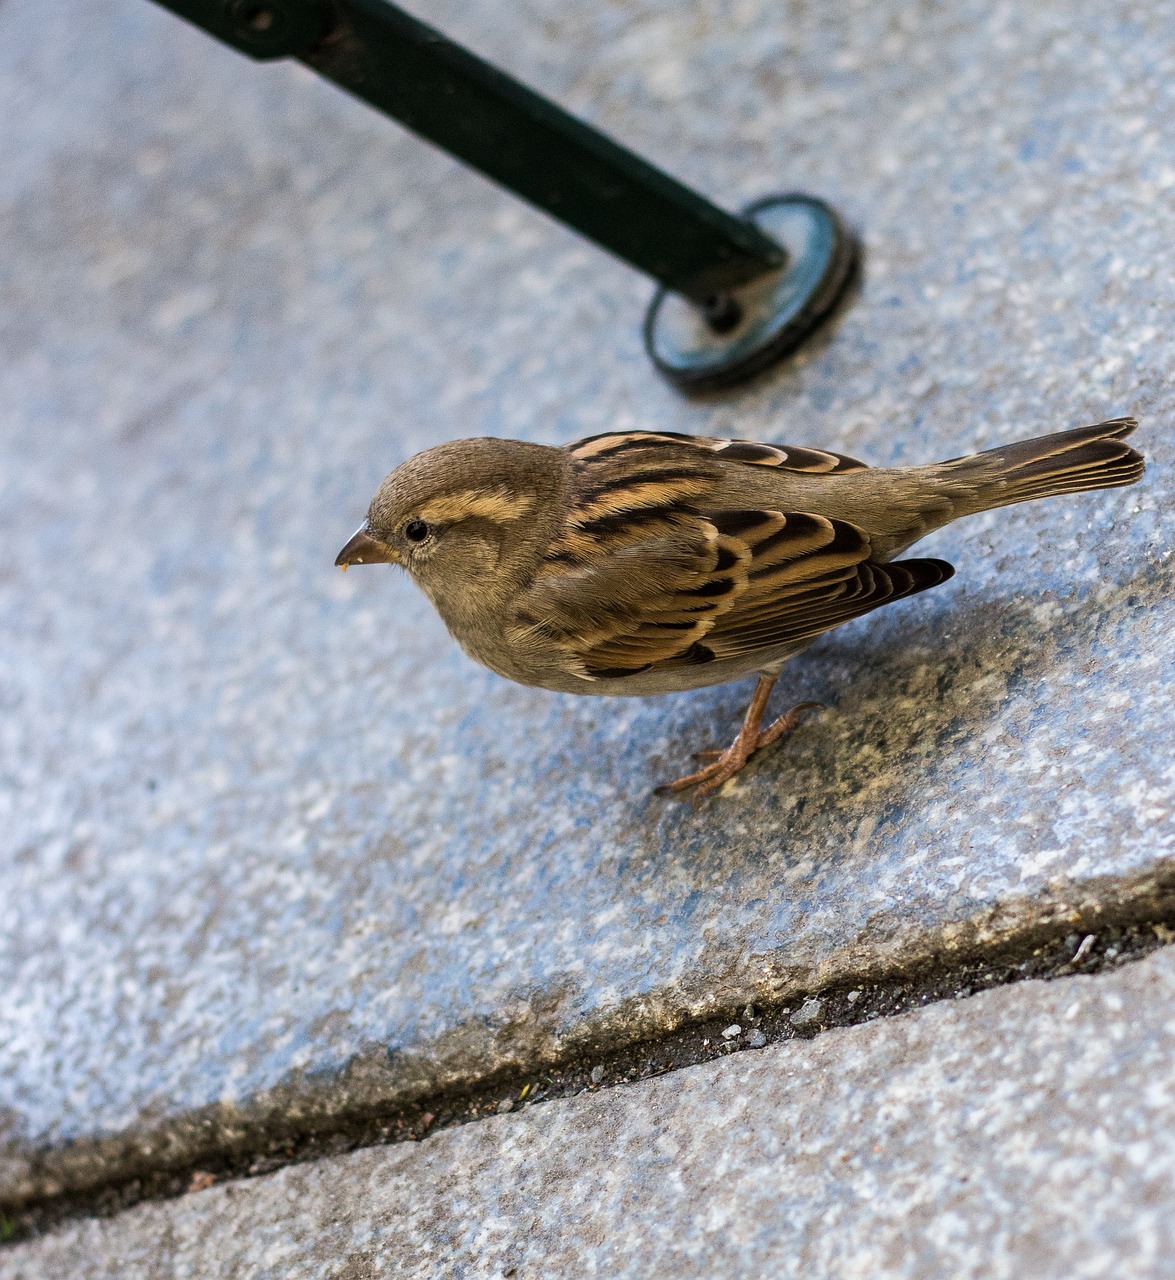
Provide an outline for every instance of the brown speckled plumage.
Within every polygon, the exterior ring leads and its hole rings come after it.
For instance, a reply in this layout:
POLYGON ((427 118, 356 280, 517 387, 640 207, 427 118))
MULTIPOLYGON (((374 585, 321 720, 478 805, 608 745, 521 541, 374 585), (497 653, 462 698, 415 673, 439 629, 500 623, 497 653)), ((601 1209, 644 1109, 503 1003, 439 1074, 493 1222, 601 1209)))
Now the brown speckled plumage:
POLYGON ((710 791, 737 771, 753 751, 795 726, 794 712, 760 732, 763 703, 781 665, 823 632, 881 606, 945 582, 954 568, 936 559, 894 559, 925 534, 961 516, 1042 497, 1130 484, 1142 477, 1143 458, 1122 441, 1137 424, 1122 418, 923 467, 875 470, 852 458, 817 449, 650 432, 608 433, 559 448, 487 438, 438 445, 401 465, 380 485, 364 525, 338 557, 340 565, 385 561, 404 565, 436 606, 453 635, 472 657, 512 680, 566 692, 646 695, 690 689, 760 673, 760 688, 737 742, 711 765, 672 785, 710 791))

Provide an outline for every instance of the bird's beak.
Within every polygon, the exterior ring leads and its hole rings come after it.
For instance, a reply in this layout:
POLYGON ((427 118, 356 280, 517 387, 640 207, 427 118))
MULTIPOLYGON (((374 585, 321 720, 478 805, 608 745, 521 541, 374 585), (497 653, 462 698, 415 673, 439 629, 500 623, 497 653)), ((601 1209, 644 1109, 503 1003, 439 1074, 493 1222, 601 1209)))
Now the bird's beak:
POLYGON ((337 556, 335 564, 345 571, 348 566, 376 563, 402 564, 399 554, 393 547, 370 535, 366 521, 351 538, 337 556))

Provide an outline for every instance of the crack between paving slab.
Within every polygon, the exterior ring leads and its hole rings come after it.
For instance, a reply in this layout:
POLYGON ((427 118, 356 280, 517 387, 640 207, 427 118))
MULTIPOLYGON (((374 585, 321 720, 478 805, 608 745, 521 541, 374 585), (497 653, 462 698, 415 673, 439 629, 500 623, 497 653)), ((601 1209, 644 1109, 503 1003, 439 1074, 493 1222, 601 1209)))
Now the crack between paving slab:
POLYGON ((270 1092, 264 1116, 250 1117, 242 1107, 235 1130, 226 1125, 223 1107, 210 1108, 174 1122, 148 1134, 78 1143, 31 1157, 21 1199, 0 1199, 0 1245, 34 1236, 71 1219, 112 1215, 141 1201, 173 1198, 225 1180, 263 1175, 282 1167, 371 1146, 419 1140, 438 1131, 562 1098, 639 1081, 738 1052, 903 1014, 937 1001, 963 998, 1016 981, 1098 973, 1138 959, 1175 940, 1175 868, 1148 872, 1129 885, 1113 881, 1116 901, 1107 906, 1093 883, 1080 886, 1081 904, 1033 901, 1034 919, 1027 922, 1013 903, 943 933, 939 952, 902 965, 902 957, 841 969, 833 981, 790 987, 777 999, 715 1001, 662 1034, 640 1034, 641 1022, 633 1019, 624 1043, 607 1027, 588 1028, 557 1056, 538 1052, 535 1061, 381 1106, 359 1097, 320 1110, 285 1087, 270 1092), (285 1089, 287 1109, 276 1110, 285 1089))

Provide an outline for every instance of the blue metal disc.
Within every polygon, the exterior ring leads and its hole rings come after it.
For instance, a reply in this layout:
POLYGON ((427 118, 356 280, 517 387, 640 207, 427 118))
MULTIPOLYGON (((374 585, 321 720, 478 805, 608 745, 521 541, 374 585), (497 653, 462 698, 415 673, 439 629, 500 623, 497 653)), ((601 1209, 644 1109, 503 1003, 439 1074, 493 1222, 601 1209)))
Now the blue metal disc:
POLYGON ((858 251, 856 242, 829 205, 813 196, 791 194, 761 199, 744 210, 744 216, 788 252, 786 266, 732 292, 742 318, 725 332, 717 332, 694 303, 661 287, 654 296, 644 321, 645 349, 660 372, 677 387, 693 391, 720 389, 747 380, 798 348, 832 311, 852 278, 858 251))

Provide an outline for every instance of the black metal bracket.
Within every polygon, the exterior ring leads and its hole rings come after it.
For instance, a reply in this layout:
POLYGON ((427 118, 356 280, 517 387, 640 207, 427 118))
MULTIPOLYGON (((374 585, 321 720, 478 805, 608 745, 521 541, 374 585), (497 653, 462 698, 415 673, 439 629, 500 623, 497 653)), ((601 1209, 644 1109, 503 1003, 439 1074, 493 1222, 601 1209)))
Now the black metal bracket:
POLYGON ((696 389, 729 385, 753 374, 796 347, 831 310, 849 277, 855 245, 827 205, 807 197, 788 196, 790 244, 763 203, 735 217, 386 0, 158 0, 163 6, 255 59, 294 57, 354 95, 401 122, 660 283, 645 323, 646 346, 657 367, 676 385, 696 389), (812 258, 813 236, 795 235, 796 210, 803 206, 822 230, 812 258))

